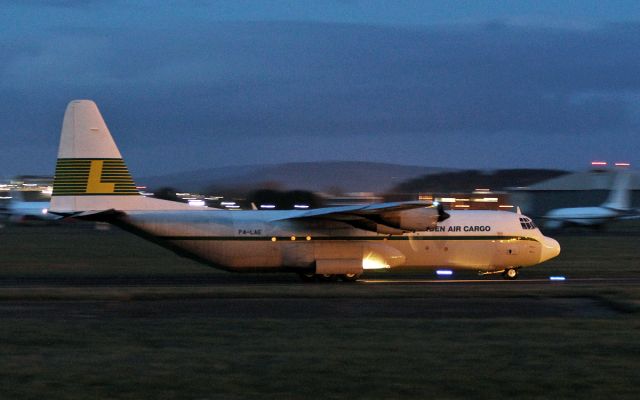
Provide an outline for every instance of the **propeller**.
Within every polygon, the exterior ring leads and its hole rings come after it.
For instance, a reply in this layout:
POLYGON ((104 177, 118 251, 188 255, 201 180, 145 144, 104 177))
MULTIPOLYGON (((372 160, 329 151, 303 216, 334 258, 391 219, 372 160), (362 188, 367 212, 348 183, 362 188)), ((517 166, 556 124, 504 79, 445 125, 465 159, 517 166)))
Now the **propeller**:
POLYGON ((441 203, 437 202, 436 201, 437 204, 436 205, 438 213, 438 222, 442 222, 450 217, 450 214, 446 213, 441 203))

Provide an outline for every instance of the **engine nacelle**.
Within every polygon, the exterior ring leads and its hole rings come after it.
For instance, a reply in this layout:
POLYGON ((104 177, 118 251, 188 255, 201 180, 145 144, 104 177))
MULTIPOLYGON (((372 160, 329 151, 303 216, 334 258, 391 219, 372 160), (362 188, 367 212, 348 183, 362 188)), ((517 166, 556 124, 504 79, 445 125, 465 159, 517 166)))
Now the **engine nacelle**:
POLYGON ((388 227, 407 232, 424 231, 435 227, 440 217, 439 210, 435 207, 426 207, 422 208, 417 208, 406 210, 394 211, 386 213, 380 216, 380 222, 388 227))
POLYGON ((390 235, 400 235, 405 234, 406 230, 399 229, 391 227, 387 225, 380 224, 376 224, 376 232, 381 234, 390 235))

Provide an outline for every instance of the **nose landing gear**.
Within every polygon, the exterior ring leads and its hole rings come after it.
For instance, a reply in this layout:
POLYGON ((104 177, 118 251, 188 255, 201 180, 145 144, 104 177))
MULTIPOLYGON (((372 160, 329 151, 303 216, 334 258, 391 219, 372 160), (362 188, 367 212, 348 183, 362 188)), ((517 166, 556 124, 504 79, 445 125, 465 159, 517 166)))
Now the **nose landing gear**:
POLYGON ((509 267, 502 270, 489 271, 483 272, 479 272, 479 275, 483 276, 486 275, 492 274, 496 274, 500 273, 504 279, 511 280, 516 280, 519 274, 519 267, 509 267))
POLYGON ((517 278, 518 276, 518 269, 516 268, 506 268, 502 274, 504 279, 513 280, 517 278))

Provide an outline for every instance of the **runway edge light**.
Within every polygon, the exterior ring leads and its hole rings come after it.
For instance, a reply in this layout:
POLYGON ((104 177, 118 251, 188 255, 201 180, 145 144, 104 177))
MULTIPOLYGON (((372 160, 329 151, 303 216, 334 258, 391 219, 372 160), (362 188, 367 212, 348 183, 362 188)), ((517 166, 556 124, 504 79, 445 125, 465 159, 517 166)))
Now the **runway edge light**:
POLYGON ((453 271, 451 270, 437 270, 436 273, 439 276, 451 276, 453 275, 453 271))

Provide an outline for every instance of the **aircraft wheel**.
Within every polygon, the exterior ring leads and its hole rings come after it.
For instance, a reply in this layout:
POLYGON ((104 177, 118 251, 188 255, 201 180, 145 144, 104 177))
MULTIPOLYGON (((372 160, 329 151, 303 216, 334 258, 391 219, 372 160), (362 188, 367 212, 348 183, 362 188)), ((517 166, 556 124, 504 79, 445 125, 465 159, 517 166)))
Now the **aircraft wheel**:
POLYGON ((506 279, 513 280, 517 278, 518 276, 518 270, 515 268, 507 268, 503 273, 503 277, 506 279))
POLYGON ((339 276, 342 281, 345 282, 355 282, 360 278, 361 274, 354 273, 352 274, 343 274, 339 276))
POLYGON ((338 278, 338 276, 337 275, 329 274, 317 274, 316 276, 319 281, 324 282, 335 282, 338 278))
POLYGON ((312 273, 299 273, 300 279, 304 282, 316 282, 317 280, 317 278, 316 274, 312 273))

